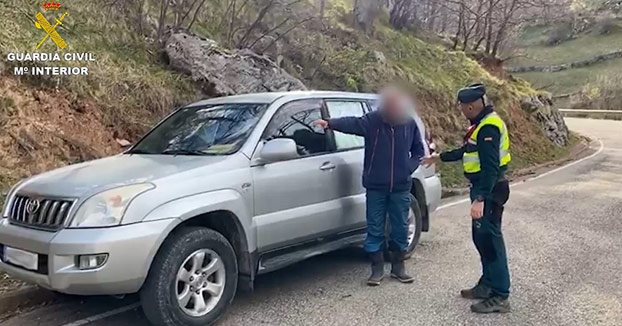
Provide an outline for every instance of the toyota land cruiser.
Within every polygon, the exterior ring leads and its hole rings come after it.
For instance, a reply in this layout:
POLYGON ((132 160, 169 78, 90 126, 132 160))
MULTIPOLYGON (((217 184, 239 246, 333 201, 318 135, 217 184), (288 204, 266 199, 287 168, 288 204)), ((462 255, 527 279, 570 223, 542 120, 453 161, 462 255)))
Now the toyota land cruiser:
MULTIPOLYGON (((116 295, 140 292, 144 312, 155 325, 207 325, 219 318, 232 301, 237 288, 251 289, 256 275, 269 272, 318 254, 361 243, 365 236, 365 196, 361 182, 363 151, 363 138, 314 127, 313 121, 320 118, 362 115, 370 111, 378 99, 374 94, 311 91, 239 95, 205 100, 180 108, 167 117, 124 153, 109 157, 64 167, 23 180, 11 189, 0 220, 0 268, 15 277, 58 292, 80 295, 116 295)), ((441 185, 433 167, 421 167, 412 174, 412 203, 409 216, 409 252, 416 247, 421 231, 428 231, 430 214, 440 203, 441 185)))

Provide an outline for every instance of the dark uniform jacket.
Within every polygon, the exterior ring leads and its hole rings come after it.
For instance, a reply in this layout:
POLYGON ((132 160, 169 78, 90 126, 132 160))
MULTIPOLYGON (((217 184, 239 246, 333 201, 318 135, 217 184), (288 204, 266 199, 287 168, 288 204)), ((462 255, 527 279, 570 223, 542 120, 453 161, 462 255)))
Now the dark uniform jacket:
MULTIPOLYGON (((479 130, 477 137, 477 150, 479 157, 481 167, 481 171, 477 173, 464 173, 472 185, 473 197, 483 199, 492 199, 492 190, 497 182, 504 179, 504 175, 507 169, 507 166, 500 167, 499 149, 501 136, 498 128, 491 125, 486 125, 479 130)), ((460 148, 450 151, 441 154, 441 160, 446 162, 461 160, 467 145, 465 140, 465 144, 460 148)), ((473 128, 487 115, 493 111, 493 106, 487 106, 479 115, 470 121, 473 128)))

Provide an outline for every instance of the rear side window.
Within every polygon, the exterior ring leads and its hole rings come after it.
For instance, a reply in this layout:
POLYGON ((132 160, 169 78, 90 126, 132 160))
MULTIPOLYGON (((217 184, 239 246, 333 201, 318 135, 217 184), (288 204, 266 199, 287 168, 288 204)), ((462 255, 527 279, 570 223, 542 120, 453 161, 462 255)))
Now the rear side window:
POLYGON ((314 121, 322 118, 321 111, 322 105, 322 101, 318 99, 310 99, 291 102, 286 104, 278 110, 270 122, 264 133, 263 140, 269 140, 279 138, 289 138, 294 140, 297 146, 299 155, 304 156, 328 152, 329 147, 326 135, 324 129, 314 124, 314 121))
MULTIPOLYGON (((326 103, 329 114, 331 118, 350 117, 362 117, 365 113, 365 108, 362 102, 352 101, 327 101, 326 103)), ((337 150, 345 150, 349 149, 360 148, 364 146, 364 138, 359 136, 346 134, 336 131, 334 131, 335 137, 335 141, 337 150)))
POLYGON ((371 99, 367 101, 369 107, 371 111, 375 111, 378 110, 379 106, 379 102, 381 102, 377 99, 371 99))

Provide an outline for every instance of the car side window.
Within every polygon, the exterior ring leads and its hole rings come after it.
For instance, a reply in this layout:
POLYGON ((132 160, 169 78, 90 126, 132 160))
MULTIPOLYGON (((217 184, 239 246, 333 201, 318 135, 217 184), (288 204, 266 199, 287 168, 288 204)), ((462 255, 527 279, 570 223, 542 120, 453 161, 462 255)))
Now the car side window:
MULTIPOLYGON (((365 108, 362 102, 355 101, 327 101, 326 103, 330 117, 335 118, 352 116, 357 117, 363 116, 365 113, 365 108)), ((344 150, 356 148, 360 148, 364 146, 364 138, 359 136, 347 134, 335 131, 335 141, 337 150, 344 150)))
POLYGON ((318 99, 312 99, 290 102, 281 107, 273 117, 265 131, 262 138, 265 140, 271 140, 277 138, 289 138, 296 142, 299 156, 304 156, 327 152, 329 149, 327 138, 324 129, 314 124, 314 121, 322 118, 321 111, 322 105, 322 101, 318 99))
POLYGON ((379 102, 379 100, 377 99, 371 99, 367 101, 368 106, 370 111, 374 111, 378 110, 379 102))

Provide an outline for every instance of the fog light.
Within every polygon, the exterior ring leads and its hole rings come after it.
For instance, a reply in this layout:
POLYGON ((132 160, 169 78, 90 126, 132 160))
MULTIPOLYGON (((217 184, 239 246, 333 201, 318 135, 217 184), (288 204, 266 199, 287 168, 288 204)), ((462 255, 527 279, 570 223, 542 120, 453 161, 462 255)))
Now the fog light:
POLYGON ((81 270, 85 270, 94 269, 98 268, 102 266, 107 262, 108 254, 95 254, 93 255, 82 255, 78 256, 78 268, 81 270))

